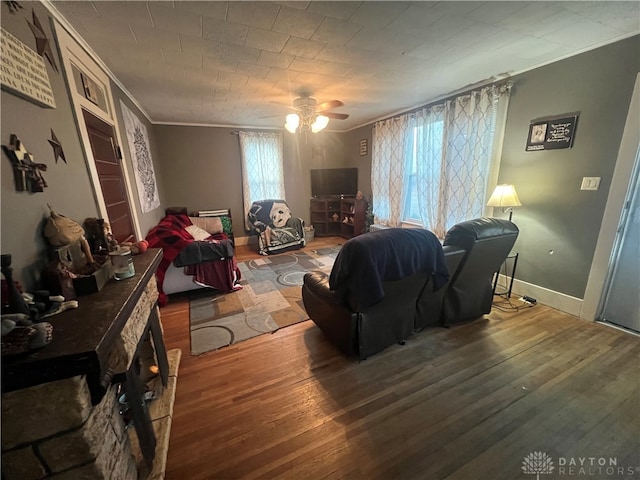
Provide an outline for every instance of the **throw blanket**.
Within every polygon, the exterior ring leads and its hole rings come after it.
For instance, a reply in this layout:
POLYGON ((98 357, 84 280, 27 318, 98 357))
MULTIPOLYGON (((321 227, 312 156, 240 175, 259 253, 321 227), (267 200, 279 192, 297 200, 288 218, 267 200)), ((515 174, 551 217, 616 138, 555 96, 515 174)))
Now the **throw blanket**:
POLYGON ((178 255, 172 263, 177 267, 181 267, 228 258, 232 258, 234 254, 233 242, 223 233, 211 234, 208 239, 201 241, 194 241, 186 246, 178 255))
POLYGON ((434 291, 442 287, 449 277, 442 246, 437 238, 432 232, 422 229, 412 229, 392 228, 359 235, 347 241, 340 251, 336 259, 329 278, 329 287, 344 297, 351 293, 355 295, 362 307, 368 307, 384 299, 383 282, 400 280, 419 272, 425 272, 433 277, 434 291))
MULTIPOLYGON (((179 215, 169 215, 160 220, 157 226, 153 227, 149 232, 146 237, 150 247, 155 248, 162 248, 163 252, 163 257, 156 271, 156 275, 159 293, 159 297, 158 302, 160 306, 166 305, 168 300, 162 289, 164 279, 169 266, 188 245, 192 244, 196 240, 184 229, 192 223, 187 215, 177 214, 179 215)), ((206 284, 214 288, 219 288, 215 285, 206 284)), ((210 266, 208 268, 214 269, 214 267, 210 266)))
POLYGON ((235 258, 231 257, 218 261, 213 261, 190 265, 185 268, 185 274, 193 276, 195 283, 204 286, 214 287, 218 290, 228 292, 243 289, 239 282, 241 277, 241 273, 236 263, 235 258))

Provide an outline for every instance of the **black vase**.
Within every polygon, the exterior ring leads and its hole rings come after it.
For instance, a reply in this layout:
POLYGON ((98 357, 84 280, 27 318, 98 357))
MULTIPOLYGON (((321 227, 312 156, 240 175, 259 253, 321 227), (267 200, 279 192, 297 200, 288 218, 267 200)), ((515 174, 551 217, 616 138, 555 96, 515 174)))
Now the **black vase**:
POLYGON ((9 299, 8 300, 8 311, 5 313, 22 313, 28 315, 31 313, 29 309, 28 305, 18 290, 13 279, 13 269, 11 266, 12 259, 11 254, 2 254, 0 257, 0 270, 4 276, 7 283, 9 299))

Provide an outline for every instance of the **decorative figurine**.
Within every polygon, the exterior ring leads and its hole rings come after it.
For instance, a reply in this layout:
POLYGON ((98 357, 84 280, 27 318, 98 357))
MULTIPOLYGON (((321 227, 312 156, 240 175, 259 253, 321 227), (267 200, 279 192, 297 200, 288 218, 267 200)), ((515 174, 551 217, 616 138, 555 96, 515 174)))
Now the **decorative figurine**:
POLYGON ((4 276, 7 283, 9 304, 7 313, 16 313, 30 315, 30 310, 27 304, 18 290, 13 279, 13 269, 11 266, 12 258, 11 254, 2 254, 0 257, 0 270, 4 276))

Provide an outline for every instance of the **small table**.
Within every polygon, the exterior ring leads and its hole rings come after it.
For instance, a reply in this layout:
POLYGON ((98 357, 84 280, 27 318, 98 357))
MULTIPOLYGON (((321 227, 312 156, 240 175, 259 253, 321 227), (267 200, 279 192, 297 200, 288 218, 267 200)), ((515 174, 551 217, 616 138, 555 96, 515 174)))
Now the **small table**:
POLYGON ((513 259, 513 264, 511 269, 511 273, 508 290, 503 292, 496 293, 496 289, 500 273, 500 269, 494 274, 493 295, 497 295, 501 296, 505 295, 510 298, 512 291, 513 283, 516 271, 519 254, 518 252, 510 252, 503 263, 502 266, 504 270, 504 275, 507 276, 507 264, 508 260, 513 259))

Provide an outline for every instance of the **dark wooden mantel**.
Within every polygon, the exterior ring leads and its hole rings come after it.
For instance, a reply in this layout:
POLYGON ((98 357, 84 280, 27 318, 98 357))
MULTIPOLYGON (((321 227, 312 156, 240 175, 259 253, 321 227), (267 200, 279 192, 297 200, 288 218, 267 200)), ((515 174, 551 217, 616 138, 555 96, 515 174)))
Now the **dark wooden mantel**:
POLYGON ((53 337, 51 343, 36 351, 24 355, 2 358, 2 393, 85 374, 94 402, 100 397, 100 393, 106 385, 102 385, 110 373, 124 373, 122 372, 108 372, 107 360, 117 338, 128 320, 143 292, 151 280, 162 258, 162 249, 150 249, 143 254, 133 256, 136 274, 131 278, 119 281, 112 279, 98 292, 78 298, 79 308, 66 311, 47 319, 53 326, 53 337))

